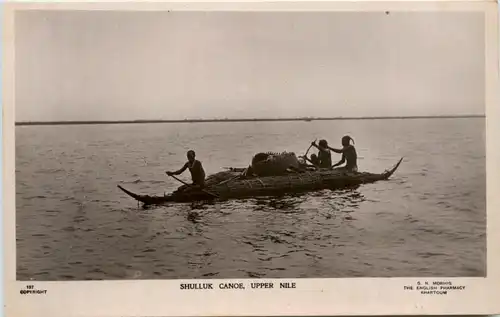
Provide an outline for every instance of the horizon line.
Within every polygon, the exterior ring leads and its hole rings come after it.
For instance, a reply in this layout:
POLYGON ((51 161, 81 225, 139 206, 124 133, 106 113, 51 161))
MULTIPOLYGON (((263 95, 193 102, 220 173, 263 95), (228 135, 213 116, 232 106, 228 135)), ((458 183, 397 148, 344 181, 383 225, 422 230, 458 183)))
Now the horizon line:
POLYGON ((15 122, 15 126, 52 125, 82 125, 105 124, 133 124, 156 123, 199 123, 222 122, 267 122, 290 121, 323 121, 346 120, 374 120, 397 119, 430 119, 463 118, 485 118, 487 115, 471 114, 469 115, 450 115, 406 116, 389 116, 337 117, 311 117, 289 118, 234 118, 212 119, 147 119, 125 120, 84 120, 80 121, 76 120, 58 121, 21 121, 15 122))

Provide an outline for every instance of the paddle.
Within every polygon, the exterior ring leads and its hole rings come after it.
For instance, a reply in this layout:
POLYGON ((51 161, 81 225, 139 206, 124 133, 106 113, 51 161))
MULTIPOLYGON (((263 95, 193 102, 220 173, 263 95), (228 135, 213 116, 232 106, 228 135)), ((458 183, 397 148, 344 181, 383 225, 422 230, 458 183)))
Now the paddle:
MULTIPOLYGON (((307 158, 307 155, 310 150, 313 146, 312 142, 306 151, 305 155, 302 157, 307 158)), ((313 143, 314 143, 318 140, 316 138, 313 143)))
MULTIPOLYGON (((318 166, 311 161, 311 160, 307 158, 308 153, 313 146, 313 144, 311 143, 307 150, 306 149, 306 153, 302 157, 307 161, 305 162, 310 162, 312 164, 316 167, 318 168, 318 166)), ((313 143, 314 143, 318 140, 316 138, 313 143)))
MULTIPOLYGON (((191 187, 194 185, 191 185, 185 182, 178 178, 174 175, 169 175, 167 172, 167 176, 168 175, 185 185, 189 187, 191 187)), ((215 194, 210 192, 203 189, 200 189, 201 191, 206 193, 214 197, 219 198, 220 198, 219 196, 215 194)))

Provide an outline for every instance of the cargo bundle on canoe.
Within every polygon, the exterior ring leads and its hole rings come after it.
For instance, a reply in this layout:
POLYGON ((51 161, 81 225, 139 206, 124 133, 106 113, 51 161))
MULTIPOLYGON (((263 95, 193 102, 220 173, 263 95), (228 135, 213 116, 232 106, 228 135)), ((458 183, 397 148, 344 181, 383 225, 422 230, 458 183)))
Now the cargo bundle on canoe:
POLYGON ((321 169, 313 171, 289 172, 281 175, 267 176, 246 176, 244 168, 232 168, 227 171, 220 172, 209 176, 206 181, 206 185, 203 190, 186 188, 175 191, 168 195, 158 196, 142 195, 136 194, 120 186, 117 186, 130 196, 146 205, 159 205, 171 202, 188 202, 218 199, 228 199, 247 198, 251 197, 280 195, 288 193, 293 193, 326 189, 339 189, 388 179, 394 173, 403 160, 401 158, 398 163, 391 169, 379 174, 364 172, 347 172, 340 169, 321 169))

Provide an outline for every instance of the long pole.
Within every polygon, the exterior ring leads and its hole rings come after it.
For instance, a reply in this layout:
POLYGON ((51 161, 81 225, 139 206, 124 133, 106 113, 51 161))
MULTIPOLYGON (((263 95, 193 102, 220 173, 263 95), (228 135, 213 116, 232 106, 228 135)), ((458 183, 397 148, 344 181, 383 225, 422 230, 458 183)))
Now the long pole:
MULTIPOLYGON (((309 152, 313 145, 311 143, 307 150, 304 156, 305 157, 307 157, 308 152, 309 152)), ((317 140, 316 138, 314 141, 314 144, 317 140)))
MULTIPOLYGON (((168 175, 170 176, 183 184, 190 187, 193 185, 188 184, 175 176, 176 175, 168 175)), ((200 189, 201 191, 206 193, 217 198, 218 198, 220 197, 216 194, 210 192, 203 189, 200 189)))

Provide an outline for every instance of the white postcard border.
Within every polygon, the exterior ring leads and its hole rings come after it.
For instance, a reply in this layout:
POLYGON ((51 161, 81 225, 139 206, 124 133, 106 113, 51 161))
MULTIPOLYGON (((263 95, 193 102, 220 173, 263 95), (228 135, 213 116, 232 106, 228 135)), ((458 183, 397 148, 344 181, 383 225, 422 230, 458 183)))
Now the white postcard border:
POLYGON ((241 316, 302 315, 375 315, 436 314, 492 314, 500 312, 500 302, 497 298, 500 290, 500 218, 498 213, 500 198, 498 194, 500 186, 500 147, 497 142, 500 135, 500 110, 498 104, 498 15, 496 2, 489 1, 453 2, 449 1, 397 2, 283 2, 267 3, 263 2, 187 3, 182 2, 120 3, 31 3, 5 4, 3 12, 4 34, 3 75, 3 187, 5 282, 5 303, 7 316, 154 316, 233 315, 241 316), (14 45, 14 11, 19 9, 44 10, 198 10, 258 10, 315 11, 320 10, 345 11, 480 11, 485 13, 486 125, 487 165, 487 278, 372 278, 298 279, 125 280, 121 281, 37 282, 30 283, 16 281, 15 210, 15 172, 14 45), (466 286, 463 290, 450 292, 446 295, 423 295, 416 291, 405 290, 404 287, 427 282, 431 284, 436 281, 449 281, 457 286, 466 286), (249 289, 250 282, 295 283, 295 288, 249 289), (212 283, 215 290, 180 290, 181 283, 212 283), (218 290, 219 283, 242 282, 247 286, 245 290, 218 290), (35 295, 24 295, 27 290, 42 292, 35 295))

